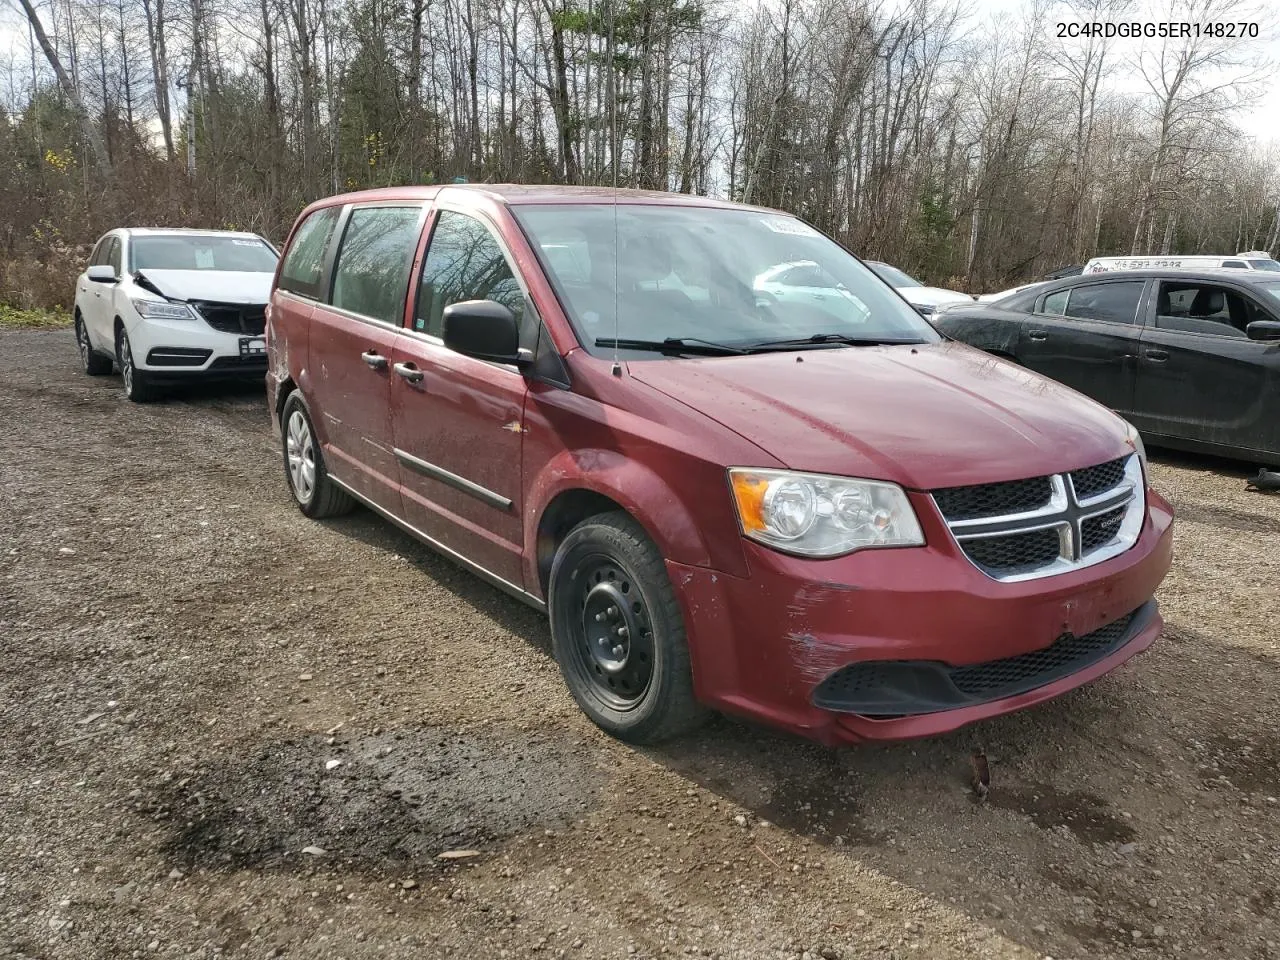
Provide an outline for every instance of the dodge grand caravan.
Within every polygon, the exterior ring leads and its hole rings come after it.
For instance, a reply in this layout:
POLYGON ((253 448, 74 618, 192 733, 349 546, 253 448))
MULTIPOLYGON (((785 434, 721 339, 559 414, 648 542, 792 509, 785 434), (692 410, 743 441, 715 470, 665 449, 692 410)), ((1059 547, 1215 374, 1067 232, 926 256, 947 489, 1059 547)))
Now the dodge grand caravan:
POLYGON ((603 729, 623 739, 648 742, 691 729, 711 708, 757 719, 829 743, 926 736, 1043 701, 1108 672, 1151 644, 1162 626, 1153 595, 1171 563, 1171 506, 1149 487, 1141 438, 1122 418, 1067 388, 943 337, 861 262, 803 222, 779 212, 686 196, 562 187, 444 186, 379 190, 326 199, 304 210, 288 241, 268 307, 268 389, 290 491, 304 514, 318 519, 362 503, 503 590, 549 614, 555 658, 577 703, 603 729), (831 287, 809 298, 762 294, 756 279, 794 262, 815 263, 831 287))

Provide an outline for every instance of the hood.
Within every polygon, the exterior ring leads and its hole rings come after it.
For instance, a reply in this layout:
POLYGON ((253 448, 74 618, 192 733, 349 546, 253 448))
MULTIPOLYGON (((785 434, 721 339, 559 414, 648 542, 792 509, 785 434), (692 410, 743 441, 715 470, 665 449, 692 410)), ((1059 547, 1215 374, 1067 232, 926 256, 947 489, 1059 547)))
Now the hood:
POLYGON ((165 270, 145 269, 138 272, 165 297, 175 300, 198 300, 229 303, 264 304, 268 301, 273 278, 273 273, 203 270, 165 270))
POLYGON ((1109 410, 1064 386, 959 343, 944 343, 918 346, 850 347, 720 358, 674 359, 629 364, 631 376, 723 424, 793 469, 889 480, 917 490, 1022 478, 1098 464, 1128 453, 1124 422, 1109 410))
POLYGON ((900 295, 914 306, 920 305, 934 307, 947 303, 956 302, 972 302, 973 298, 968 294, 943 288, 921 286, 923 287, 911 287, 897 288, 900 295))

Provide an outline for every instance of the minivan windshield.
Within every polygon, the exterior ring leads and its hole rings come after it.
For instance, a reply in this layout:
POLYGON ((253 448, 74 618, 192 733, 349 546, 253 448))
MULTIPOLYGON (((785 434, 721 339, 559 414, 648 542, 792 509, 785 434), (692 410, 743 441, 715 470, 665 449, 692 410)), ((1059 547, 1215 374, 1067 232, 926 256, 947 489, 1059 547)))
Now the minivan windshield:
POLYGON ((754 210, 625 204, 518 204, 512 209, 534 247, 584 347, 602 356, 614 349, 679 352, 736 353, 745 350, 894 343, 937 343, 941 337, 887 285, 844 249, 794 217, 754 210))
POLYGON ((896 288, 911 288, 924 286, 921 282, 895 267, 881 262, 868 262, 868 266, 879 276, 888 283, 896 288))
POLYGON ((274 273, 278 255, 268 244, 256 238, 215 235, 164 234, 133 237, 131 243, 132 270, 187 270, 274 273))

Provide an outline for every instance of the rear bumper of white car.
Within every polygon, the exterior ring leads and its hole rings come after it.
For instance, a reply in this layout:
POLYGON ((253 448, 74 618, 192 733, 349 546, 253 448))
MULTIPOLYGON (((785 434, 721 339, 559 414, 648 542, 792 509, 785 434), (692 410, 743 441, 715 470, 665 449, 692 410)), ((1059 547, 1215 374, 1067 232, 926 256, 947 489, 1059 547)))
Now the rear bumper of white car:
POLYGON ((136 369, 146 372, 151 381, 177 381, 215 379, 240 379, 266 376, 267 360, 262 336, 223 332, 212 328, 202 319, 180 320, 135 318, 127 328, 136 369))

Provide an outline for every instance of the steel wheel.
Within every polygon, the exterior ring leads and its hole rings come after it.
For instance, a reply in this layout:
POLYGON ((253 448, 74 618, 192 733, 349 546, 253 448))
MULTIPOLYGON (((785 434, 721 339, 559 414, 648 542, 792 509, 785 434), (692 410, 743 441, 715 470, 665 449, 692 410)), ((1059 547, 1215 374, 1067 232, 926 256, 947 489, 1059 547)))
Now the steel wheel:
POLYGON ((294 409, 289 417, 286 432, 286 452, 289 475, 294 495, 301 504, 309 504, 314 496, 316 481, 316 466, 314 445, 311 430, 301 409, 294 409))
POLYGON ((643 700, 652 680, 654 667, 653 634, 650 615, 634 577, 616 560, 602 554, 593 554, 584 558, 576 571, 573 603, 577 610, 574 667, 594 697, 607 707, 620 712, 632 709, 643 700))

